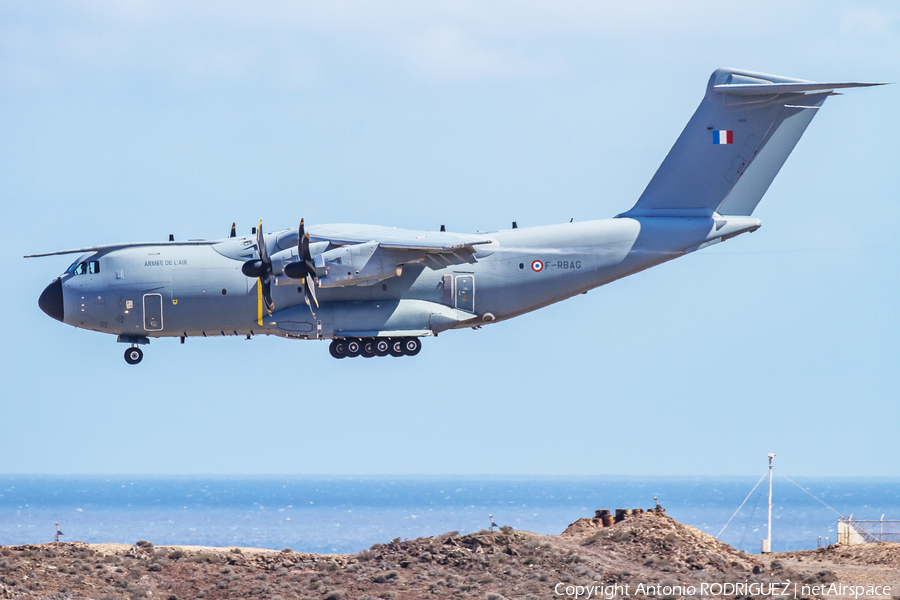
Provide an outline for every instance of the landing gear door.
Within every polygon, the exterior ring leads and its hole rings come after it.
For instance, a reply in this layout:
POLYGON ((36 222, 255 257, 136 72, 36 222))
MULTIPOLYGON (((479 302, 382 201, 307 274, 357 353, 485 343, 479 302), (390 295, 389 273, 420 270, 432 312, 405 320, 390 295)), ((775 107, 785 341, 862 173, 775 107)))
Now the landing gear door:
POLYGON ((144 329, 147 331, 159 331, 163 329, 163 316, 162 312, 163 308, 162 298, 161 294, 156 293, 154 294, 145 294, 143 297, 144 329))
POLYGON ((457 275, 455 279, 455 289, 456 287, 455 300, 456 308, 471 313, 475 313, 474 304, 474 275, 457 275))

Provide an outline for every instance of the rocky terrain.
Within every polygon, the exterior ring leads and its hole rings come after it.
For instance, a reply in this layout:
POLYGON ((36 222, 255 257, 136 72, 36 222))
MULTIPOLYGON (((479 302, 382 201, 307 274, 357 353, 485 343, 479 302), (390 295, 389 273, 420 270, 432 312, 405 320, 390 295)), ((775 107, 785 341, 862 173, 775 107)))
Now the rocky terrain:
MULTIPOLYGON (((0 548, 0 598, 161 598, 171 600, 194 598, 306 598, 322 600, 367 599, 475 598, 488 600, 574 597, 580 590, 581 597, 604 597, 595 586, 618 596, 672 599, 684 595, 700 596, 700 584, 750 582, 855 582, 862 577, 881 585, 893 583, 900 567, 900 545, 865 546, 767 555, 765 559, 737 551, 698 530, 679 523, 663 514, 645 513, 604 528, 595 520, 581 518, 556 537, 506 529, 462 536, 452 532, 436 537, 402 541, 397 539, 353 555, 321 555, 245 548, 157 547, 143 540, 132 546, 112 544, 57 543, 0 548), (690 585, 697 586, 694 594, 683 593, 690 585)), ((900 594, 900 582, 886 597, 900 594)))

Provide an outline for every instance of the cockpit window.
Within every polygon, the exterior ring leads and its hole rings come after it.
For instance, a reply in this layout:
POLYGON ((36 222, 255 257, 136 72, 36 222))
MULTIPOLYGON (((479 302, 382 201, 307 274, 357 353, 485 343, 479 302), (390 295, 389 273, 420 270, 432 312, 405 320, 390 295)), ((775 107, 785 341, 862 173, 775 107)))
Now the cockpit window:
POLYGON ((75 262, 66 270, 66 274, 70 273, 75 275, 92 274, 100 274, 100 264, 98 260, 89 261, 75 262))

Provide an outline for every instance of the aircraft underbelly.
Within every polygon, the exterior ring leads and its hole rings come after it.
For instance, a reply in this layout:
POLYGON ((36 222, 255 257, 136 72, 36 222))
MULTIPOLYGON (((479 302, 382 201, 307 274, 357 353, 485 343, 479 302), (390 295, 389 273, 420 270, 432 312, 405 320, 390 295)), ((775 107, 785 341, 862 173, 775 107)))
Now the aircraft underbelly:
POLYGON ((284 309, 262 319, 264 326, 274 334, 307 339, 326 339, 334 337, 366 337, 400 335, 428 335, 451 328, 458 323, 475 317, 475 315, 433 302, 411 299, 356 302, 329 302, 316 309, 314 314, 304 304, 284 309))

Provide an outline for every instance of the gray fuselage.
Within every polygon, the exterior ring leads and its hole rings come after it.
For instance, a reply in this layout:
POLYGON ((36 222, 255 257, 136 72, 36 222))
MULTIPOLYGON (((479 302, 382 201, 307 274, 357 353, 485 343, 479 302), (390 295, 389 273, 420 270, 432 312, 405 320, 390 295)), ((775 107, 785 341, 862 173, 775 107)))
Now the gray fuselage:
MULTIPOLYGON (((271 291, 275 309, 270 313, 262 303, 259 280, 242 275, 241 264, 257 255, 255 238, 238 237, 206 242, 173 242, 102 249, 82 255, 55 283, 62 293, 62 321, 75 327, 119 335, 124 342, 139 338, 268 334, 304 339, 433 335, 451 328, 472 327, 521 315, 712 244, 760 227, 757 218, 715 216, 708 218, 619 218, 499 231, 481 235, 486 239, 469 262, 436 268, 425 261, 407 263, 395 274, 371 284, 318 289, 319 307, 311 311, 304 301, 302 283, 276 271, 271 291)), ((282 257, 296 255, 296 229, 266 235, 266 246, 276 265, 282 257)), ((311 239, 319 254, 331 245, 311 227, 311 239)), ((329 232, 362 226, 323 225, 329 232)))

